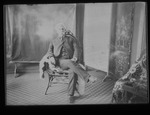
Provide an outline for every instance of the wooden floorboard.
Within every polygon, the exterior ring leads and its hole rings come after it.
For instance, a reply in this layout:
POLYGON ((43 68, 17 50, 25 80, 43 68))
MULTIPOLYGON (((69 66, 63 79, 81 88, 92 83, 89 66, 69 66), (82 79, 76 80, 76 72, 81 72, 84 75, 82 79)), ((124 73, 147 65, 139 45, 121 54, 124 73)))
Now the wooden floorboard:
MULTIPOLYGON (((59 105, 63 104, 65 105, 70 103, 68 103, 67 90, 67 84, 53 84, 53 86, 49 88, 48 92, 48 96, 44 94, 47 86, 48 80, 48 78, 42 79, 39 78, 39 73, 27 73, 17 78, 14 78, 13 74, 7 74, 6 77, 6 104, 9 105, 59 105)), ((88 73, 90 73, 98 78, 98 81, 92 84, 88 83, 87 85, 86 83, 86 88, 84 96, 80 99, 75 100, 75 104, 108 104, 112 101, 111 100, 112 89, 114 85, 114 81, 102 82, 103 77, 104 79, 105 74, 101 72, 92 71, 88 73)))

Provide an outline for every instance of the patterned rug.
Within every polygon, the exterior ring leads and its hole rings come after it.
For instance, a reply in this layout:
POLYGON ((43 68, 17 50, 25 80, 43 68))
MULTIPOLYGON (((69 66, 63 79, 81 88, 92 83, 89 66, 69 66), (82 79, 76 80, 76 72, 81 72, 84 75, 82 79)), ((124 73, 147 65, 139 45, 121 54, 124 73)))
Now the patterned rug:
MULTIPOLYGON (((40 79, 39 77, 39 73, 27 73, 20 76, 21 77, 14 78, 13 74, 7 74, 6 77, 6 105, 65 105, 70 103, 68 103, 67 90, 67 83, 63 83, 57 82, 59 83, 54 83, 48 90, 48 95, 46 95, 44 94, 48 83, 48 77, 43 78, 45 79, 40 79)), ((97 77, 98 79, 95 83, 91 84, 91 83, 86 84, 85 94, 82 97, 82 98, 77 99, 74 104, 107 104, 111 103, 112 94, 112 90, 114 85, 114 81, 101 82, 103 81, 101 80, 105 77, 106 73, 99 71, 89 71, 90 74, 97 77)))

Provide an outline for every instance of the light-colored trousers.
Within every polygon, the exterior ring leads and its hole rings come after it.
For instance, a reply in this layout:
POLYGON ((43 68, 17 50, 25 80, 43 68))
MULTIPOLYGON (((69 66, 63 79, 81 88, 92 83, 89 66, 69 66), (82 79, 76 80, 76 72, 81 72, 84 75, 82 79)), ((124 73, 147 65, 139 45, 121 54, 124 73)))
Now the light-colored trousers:
MULTIPOLYGON (((68 95, 69 95, 73 96, 76 90, 80 95, 83 95, 85 91, 85 84, 87 81, 90 75, 88 73, 85 69, 82 64, 79 64, 70 60, 71 59, 59 59, 59 64, 61 69, 65 70, 69 70, 69 78, 68 91, 68 95)), ((42 78, 43 72, 44 62, 47 62, 49 64, 49 68, 51 68, 52 64, 51 66, 51 60, 46 58, 48 57, 45 55, 40 62, 39 66, 40 78, 42 78)))
POLYGON ((73 96, 76 90, 80 95, 84 94, 85 86, 85 84, 90 76, 86 70, 80 65, 82 64, 79 64, 70 60, 71 59, 59 59, 59 63, 61 68, 62 69, 64 70, 69 69, 69 78, 68 91, 68 95, 73 96))

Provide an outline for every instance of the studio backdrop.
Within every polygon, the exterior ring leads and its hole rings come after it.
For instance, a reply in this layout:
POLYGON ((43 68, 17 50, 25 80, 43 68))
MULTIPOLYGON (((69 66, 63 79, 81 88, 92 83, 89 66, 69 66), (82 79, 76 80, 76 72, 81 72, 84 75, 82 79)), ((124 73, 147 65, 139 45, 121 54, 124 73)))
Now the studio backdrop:
POLYGON ((5 36, 7 40, 6 42, 9 42, 9 46, 11 47, 11 60, 14 61, 40 61, 41 59, 46 53, 48 49, 50 39, 52 39, 57 36, 57 34, 54 28, 56 24, 60 23, 64 23, 64 24, 68 30, 69 28, 75 35, 75 29, 76 29, 75 25, 76 21, 76 5, 74 4, 50 4, 46 5, 7 5, 5 8, 6 13, 5 18, 6 16, 5 22, 6 28, 6 32, 5 36))

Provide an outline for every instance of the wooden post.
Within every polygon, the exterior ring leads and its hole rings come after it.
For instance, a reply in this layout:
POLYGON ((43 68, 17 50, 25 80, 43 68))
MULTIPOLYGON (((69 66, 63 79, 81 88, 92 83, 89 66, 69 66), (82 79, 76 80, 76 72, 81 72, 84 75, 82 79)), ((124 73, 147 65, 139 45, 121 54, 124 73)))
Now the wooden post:
POLYGON ((80 61, 79 62, 84 65, 84 54, 83 56, 84 53, 83 46, 84 48, 83 44, 84 46, 83 41, 83 35, 84 29, 83 31, 84 27, 84 7, 85 7, 83 3, 79 3, 81 4, 77 4, 76 9, 76 37, 78 40, 80 44, 80 52, 81 50, 80 54, 81 52, 80 57, 80 61))

